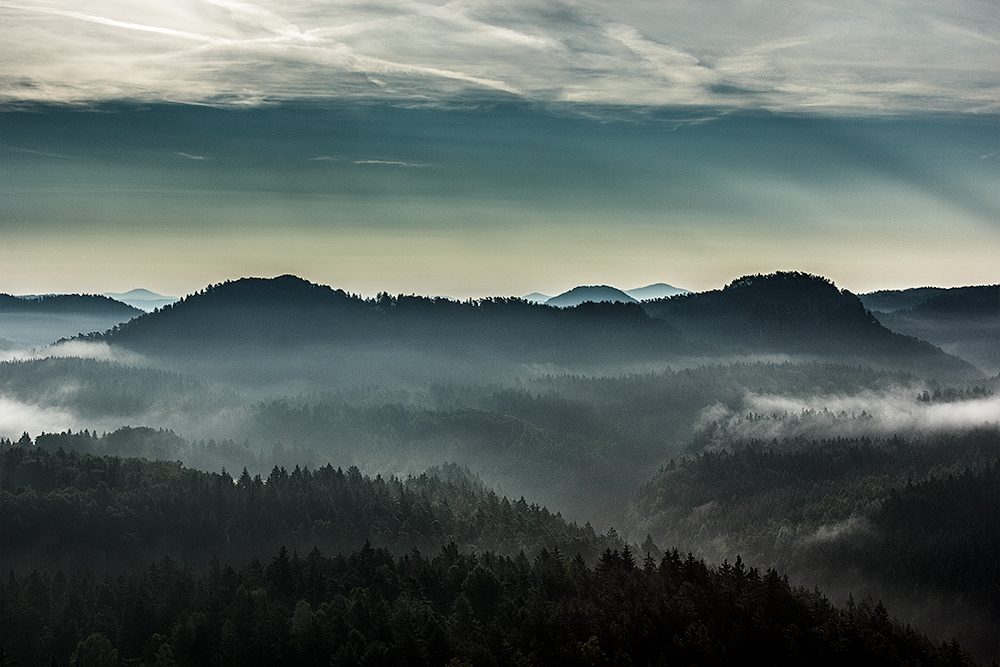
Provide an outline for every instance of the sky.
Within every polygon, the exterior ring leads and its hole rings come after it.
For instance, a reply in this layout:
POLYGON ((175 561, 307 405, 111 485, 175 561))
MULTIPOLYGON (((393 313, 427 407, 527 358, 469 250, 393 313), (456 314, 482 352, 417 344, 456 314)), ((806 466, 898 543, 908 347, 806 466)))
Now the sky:
POLYGON ((992 0, 748 2, 742 0, 509 2, 245 2, 229 0, 0 0, 0 291, 11 293, 122 292, 139 287, 180 296, 227 279, 290 273, 357 293, 414 293, 468 297, 562 292, 585 283, 630 289, 661 281, 692 290, 717 288, 744 274, 796 269, 823 275, 851 291, 996 283, 1000 253, 1000 14, 992 0))

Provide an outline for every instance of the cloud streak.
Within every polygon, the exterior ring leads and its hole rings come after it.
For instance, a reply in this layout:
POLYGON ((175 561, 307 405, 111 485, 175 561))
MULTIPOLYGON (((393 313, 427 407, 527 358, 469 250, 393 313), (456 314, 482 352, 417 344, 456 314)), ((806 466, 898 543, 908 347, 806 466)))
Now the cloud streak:
POLYGON ((383 165, 407 167, 427 167, 431 165, 425 163, 412 163, 403 161, 393 160, 367 159, 362 159, 360 160, 355 160, 353 164, 364 165, 383 165))
POLYGON ((582 0, 554 3, 474 1, 441 5, 417 0, 320 4, 308 1, 167 0, 154 6, 138 1, 27 0, 0 4, 0 101, 93 102, 119 98, 219 103, 298 99, 389 99, 431 104, 503 96, 550 104, 645 105, 692 105, 877 113, 913 110, 1000 112, 1000 30, 993 6, 971 0, 914 4, 880 0, 864 3, 823 2, 791 7, 782 2, 742 3, 730 0, 710 4, 681 0, 664 7, 634 0, 611 4, 582 0))

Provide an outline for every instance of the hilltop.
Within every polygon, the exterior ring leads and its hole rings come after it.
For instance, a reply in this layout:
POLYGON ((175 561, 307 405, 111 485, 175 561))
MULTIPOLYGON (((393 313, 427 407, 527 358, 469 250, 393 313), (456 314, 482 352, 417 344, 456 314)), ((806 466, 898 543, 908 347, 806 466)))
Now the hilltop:
POLYGON ((558 309, 517 298, 494 298, 459 302, 447 298, 380 294, 371 300, 288 275, 271 279, 247 278, 211 286, 155 313, 148 313, 95 338, 137 351, 157 354, 192 353, 223 347, 248 346, 281 350, 300 349, 304 346, 345 346, 397 350, 401 348, 470 356, 488 354, 518 361, 634 359, 663 353, 680 342, 672 326, 648 316, 637 304, 587 303, 573 308, 558 309))
POLYGON ((949 378, 972 377, 978 373, 972 366, 924 341, 890 331, 871 314, 857 296, 846 290, 840 290, 826 278, 799 272, 779 272, 774 274, 744 276, 733 281, 722 289, 676 296, 643 303, 646 312, 677 327, 685 336, 711 344, 723 354, 801 354, 890 367, 904 368, 949 378))

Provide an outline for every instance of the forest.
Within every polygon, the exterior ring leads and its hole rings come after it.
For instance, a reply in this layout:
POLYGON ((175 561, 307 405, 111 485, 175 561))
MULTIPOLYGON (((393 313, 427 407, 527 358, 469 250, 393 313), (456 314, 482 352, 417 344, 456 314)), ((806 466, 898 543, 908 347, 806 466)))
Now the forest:
POLYGON ((884 604, 865 600, 836 606, 820 593, 794 587, 774 569, 748 568, 741 558, 715 566, 673 549, 663 553, 649 541, 640 556, 611 532, 602 538, 534 505, 498 498, 457 469, 406 480, 363 478, 356 469, 276 470, 266 479, 196 472, 171 463, 31 449, 4 441, 1 519, 11 530, 3 559, 32 551, 35 564, 1 584, 5 664, 82 664, 212 665, 216 664, 465 665, 745 664, 746 660, 780 664, 974 664, 957 643, 936 642, 891 618, 884 604), (270 544, 308 532, 307 544, 327 540, 337 555, 327 555, 315 544, 306 552, 270 544), (102 576, 77 564, 67 571, 50 563, 90 558, 90 551, 108 560, 102 576), (481 548, 493 542, 507 551, 524 544, 514 555, 481 548), (147 566, 138 566, 160 547, 161 554, 147 566), (364 537, 361 548, 344 548, 364 537))
POLYGON ((560 309, 510 297, 459 301, 410 295, 360 297, 291 276, 231 281, 208 287, 168 307, 0 363, 0 565, 4 574, 0 653, 5 664, 193 665, 258 664, 584 665, 743 664, 753 655, 778 663, 982 664, 1000 659, 1000 540, 995 519, 1000 502, 1000 381, 987 352, 996 340, 991 287, 854 296, 820 277, 795 272, 738 278, 723 289, 631 304, 591 303, 560 309), (940 337, 934 340, 887 326, 904 320, 940 337))

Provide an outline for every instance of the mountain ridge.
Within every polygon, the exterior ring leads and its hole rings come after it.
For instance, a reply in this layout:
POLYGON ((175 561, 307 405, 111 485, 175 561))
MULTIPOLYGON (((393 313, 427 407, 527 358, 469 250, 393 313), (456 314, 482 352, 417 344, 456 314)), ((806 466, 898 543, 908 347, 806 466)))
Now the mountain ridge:
POLYGON ((889 363, 957 379, 977 375, 978 371, 969 363, 946 353, 926 341, 894 332, 882 325, 852 292, 838 289, 830 279, 802 272, 777 272, 744 276, 719 289, 644 302, 643 307, 649 315, 669 321, 684 334, 734 352, 789 353, 820 355, 836 355, 879 365, 889 363))
POLYGON ((894 333, 878 322, 856 296, 823 278, 798 271, 739 277, 722 289, 637 303, 593 302, 562 308, 532 303, 518 297, 498 297, 460 302, 445 298, 381 294, 367 299, 290 275, 273 278, 248 278, 212 285, 154 313, 148 313, 93 338, 140 352, 171 348, 177 351, 251 345, 280 349, 312 344, 359 345, 366 349, 418 350, 474 358, 500 357, 521 362, 556 360, 583 363, 591 361, 668 360, 684 355, 799 354, 928 372, 945 377, 967 379, 979 373, 968 363, 918 339, 894 333))
POLYGON ((582 355, 642 357, 648 349, 661 349, 678 342, 676 332, 668 323, 652 319, 635 303, 587 303, 571 308, 556 308, 515 297, 499 297, 461 302, 445 298, 383 294, 368 299, 286 274, 272 279, 248 278, 212 285, 154 313, 148 313, 97 336, 88 338, 143 351, 172 348, 176 350, 237 345, 288 347, 323 344, 447 351, 465 355, 500 354, 526 360, 582 355))

